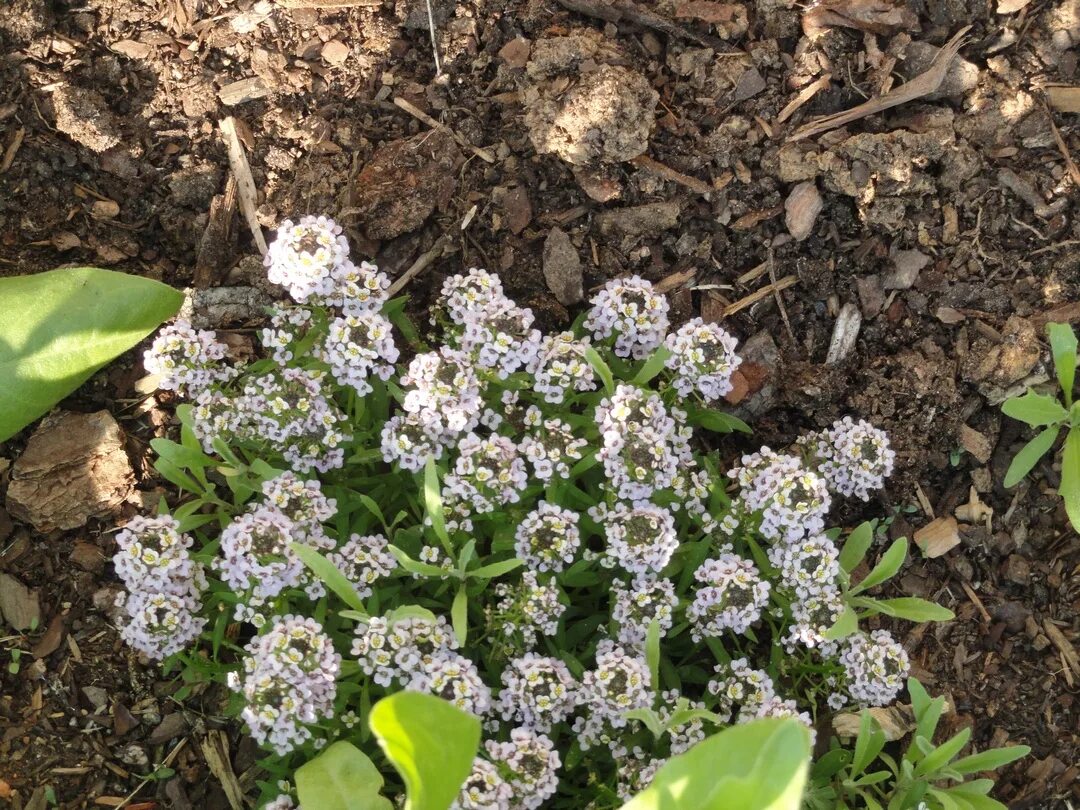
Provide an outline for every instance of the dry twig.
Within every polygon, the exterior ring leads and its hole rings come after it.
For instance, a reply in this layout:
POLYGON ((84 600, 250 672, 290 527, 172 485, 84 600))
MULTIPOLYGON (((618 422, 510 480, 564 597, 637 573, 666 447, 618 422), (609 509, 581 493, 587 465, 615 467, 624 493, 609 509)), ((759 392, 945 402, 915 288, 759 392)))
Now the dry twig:
POLYGON ((728 317, 776 292, 784 290, 798 283, 798 277, 793 274, 784 277, 725 307, 722 313, 723 317, 728 317))
POLYGON ((654 174, 683 186, 699 194, 707 194, 715 190, 710 184, 679 172, 661 163, 646 155, 642 154, 629 161, 640 168, 646 169, 654 174))
POLYGON ((719 53, 743 53, 730 47, 715 37, 700 35, 648 9, 642 7, 630 0, 556 0, 566 9, 591 17, 613 23, 625 21, 658 31, 669 36, 691 41, 711 48, 719 53))
POLYGON ((802 127, 790 136, 789 141, 794 142, 815 136, 863 118, 926 96, 936 91, 944 80, 951 62, 966 42, 966 34, 971 28, 970 24, 961 29, 937 53, 926 71, 882 96, 877 97, 846 111, 821 118, 802 127))
POLYGON ((267 253, 267 245, 257 218, 257 196, 254 182, 249 165, 237 132, 236 121, 231 115, 221 120, 219 125, 227 150, 228 159, 233 176, 236 178, 239 206, 246 220, 254 240, 262 255, 267 253))
POLYGON ((460 146, 469 150, 486 162, 494 164, 496 159, 489 151, 473 145, 447 125, 440 122, 401 97, 394 97, 393 104, 433 129, 445 128, 460 146))
POLYGON ((786 105, 776 118, 776 123, 779 124, 784 122, 800 108, 808 102, 820 91, 827 88, 831 79, 831 73, 826 73, 806 86, 797 94, 793 100, 786 105))
POLYGON ((1048 107, 1044 104, 1051 130, 1056 143, 1065 161, 1071 176, 1075 185, 1080 189, 1080 170, 1072 157, 1070 152, 1053 119, 1053 116, 1048 107))

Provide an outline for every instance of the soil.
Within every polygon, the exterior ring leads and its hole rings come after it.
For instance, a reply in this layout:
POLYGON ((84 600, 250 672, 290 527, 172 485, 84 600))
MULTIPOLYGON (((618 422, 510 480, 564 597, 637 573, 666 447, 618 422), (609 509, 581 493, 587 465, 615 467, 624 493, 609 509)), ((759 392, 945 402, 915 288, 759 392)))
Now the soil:
MULTIPOLYGON (((734 410, 752 420, 756 442, 779 446, 848 412, 887 428, 899 455, 898 470, 880 503, 842 510, 839 519, 892 516, 891 535, 907 535, 961 507, 960 544, 937 559, 915 558, 892 587, 896 594, 925 596, 955 609, 957 621, 912 631, 906 640, 917 676, 955 705, 949 726, 972 726, 975 746, 1029 743, 1034 755, 1002 773, 995 795, 1011 807, 1054 808, 1080 801, 1080 672, 1070 671, 1069 648, 1080 645, 1080 542, 1054 493, 1061 470, 1047 459, 1013 491, 1001 487, 1008 461, 1029 435, 998 411, 1006 392, 1047 377, 1046 321, 1080 321, 1080 171, 1080 120, 1044 105, 1043 85, 1077 83, 1078 2, 826 0, 811 10, 779 1, 648 3, 651 18, 587 0, 431 0, 441 74, 436 75, 425 2, 404 0, 232 0, 13 0, 0 9, 0 276, 88 263, 200 288, 207 324, 231 330, 241 351, 262 299, 261 286, 257 243, 238 209, 219 121, 232 115, 255 183, 250 217, 267 230, 283 217, 325 212, 345 222, 353 249, 396 278, 425 256, 406 290, 421 311, 446 275, 474 265, 500 272, 509 294, 535 310, 545 329, 568 324, 578 310, 578 268, 586 295, 610 277, 633 271, 664 285, 678 320, 701 314, 740 336, 748 356, 734 410), (970 23, 969 40, 935 92, 822 134, 792 141, 799 126, 887 93, 930 67, 937 48, 970 23), (970 515, 972 493, 993 512, 988 519, 970 515)), ((223 723, 215 689, 176 700, 177 682, 142 664, 120 642, 110 621, 112 526, 162 494, 148 467, 148 439, 167 430, 169 405, 135 392, 142 370, 133 354, 96 377, 65 405, 86 412, 107 408, 124 426, 138 485, 117 516, 42 537, 0 511, 0 571, 37 591, 41 617, 34 629, 0 637, 5 663, 21 648, 18 672, 0 672, 0 796, 16 807, 228 807, 217 765, 212 776, 203 750, 223 723), (145 778, 168 756, 171 770, 145 778)), ((250 742, 232 733, 231 772, 247 787, 259 776, 250 742)), ((13 462, 26 445, 22 435, 0 449, 13 462)))

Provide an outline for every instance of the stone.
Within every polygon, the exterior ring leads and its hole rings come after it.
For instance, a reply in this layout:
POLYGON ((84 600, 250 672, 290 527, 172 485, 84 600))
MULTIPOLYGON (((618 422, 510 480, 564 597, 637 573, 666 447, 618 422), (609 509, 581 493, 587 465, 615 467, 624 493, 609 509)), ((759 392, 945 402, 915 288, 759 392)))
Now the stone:
POLYGON ((771 410, 777 401, 776 381, 778 376, 780 360, 780 352, 773 338, 768 331, 762 330, 749 338, 738 351, 743 360, 737 372, 745 379, 749 394, 740 402, 733 414, 744 420, 756 418, 771 410))
POLYGON ((448 129, 422 132, 411 138, 395 140, 381 145, 360 172, 356 180, 354 207, 356 219, 371 240, 391 239, 419 228, 435 209, 448 203, 457 186, 457 169, 465 159, 448 129))
POLYGON ((558 301, 565 306, 579 303, 584 299, 583 274, 579 254, 566 233, 557 227, 553 227, 549 233, 544 245, 543 256, 543 271, 546 282, 558 301))
POLYGON ((906 290, 913 286, 921 270, 929 264, 930 260, 926 255, 917 250, 898 250, 892 256, 893 269, 886 273, 883 280, 884 290, 906 290))
POLYGON ((188 728, 188 723, 182 713, 174 712, 164 716, 161 721, 148 736, 146 742, 151 745, 161 745, 187 732, 188 728))
POLYGON ((885 298, 883 282, 880 274, 873 274, 856 278, 856 286, 863 316, 868 319, 875 317, 884 306, 885 298))
POLYGON ((30 524, 40 533, 81 528, 91 518, 109 516, 117 510, 133 489, 134 475, 125 447, 123 430, 107 410, 88 414, 62 411, 43 420, 28 442, 25 450, 12 466, 6 506, 13 518, 30 524))
POLYGON ((0 573, 0 618, 18 632, 26 632, 39 626, 41 621, 41 610, 37 592, 28 588, 16 578, 6 573, 0 573))
POLYGON ((1031 574, 1030 562, 1018 554, 1011 554, 1002 567, 1002 574, 1004 578, 1018 585, 1025 586, 1030 584, 1031 574))
POLYGON ((786 227, 793 238, 798 241, 802 241, 809 237, 813 230, 814 225, 824 205, 821 195, 813 181, 804 181, 793 188, 784 203, 786 227))
POLYGON ((85 541, 78 541, 74 544, 70 557, 71 561, 80 568, 91 573, 100 573, 104 570, 105 556, 99 546, 94 543, 85 541))

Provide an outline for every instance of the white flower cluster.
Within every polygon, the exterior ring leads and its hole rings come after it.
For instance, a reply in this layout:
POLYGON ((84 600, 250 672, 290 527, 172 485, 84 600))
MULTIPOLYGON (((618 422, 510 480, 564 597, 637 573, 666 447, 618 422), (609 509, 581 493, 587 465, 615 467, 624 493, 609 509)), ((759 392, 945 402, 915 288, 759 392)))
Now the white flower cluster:
POLYGON ((246 647, 242 673, 230 672, 229 687, 242 694, 246 702, 242 715, 254 739, 261 744, 268 744, 279 754, 284 755, 313 737, 308 725, 332 717, 337 678, 342 658, 334 649, 331 639, 314 619, 286 615, 274 618, 270 631, 253 639, 246 647))
POLYGON ((173 390, 185 396, 195 397, 216 383, 224 383, 234 378, 238 372, 235 368, 222 364, 227 347, 216 338, 215 332, 204 330, 195 330, 188 321, 181 319, 161 329, 149 349, 144 353, 143 364, 147 373, 159 375, 158 387, 164 390, 173 390))
POLYGON ((675 593, 674 585, 670 580, 646 576, 636 577, 628 586, 616 581, 611 588, 611 618, 618 626, 617 637, 619 642, 630 648, 638 649, 644 642, 651 621, 656 620, 662 637, 673 626, 674 612, 679 600, 675 593))
POLYGON ((779 570, 782 583, 793 590, 800 599, 807 599, 835 589, 840 570, 839 551, 833 541, 824 535, 811 535, 801 540, 788 544, 778 544, 771 547, 768 555, 770 563, 779 570))
POLYGON ((513 790, 500 775, 496 766, 486 759, 479 756, 474 759, 472 770, 463 785, 456 801, 450 806, 450 810, 510 810, 510 802, 513 796, 513 790))
POLYGON ((616 355, 640 360, 645 358, 663 342, 669 326, 669 306, 665 296, 654 291, 652 284, 636 275, 628 278, 611 280, 591 301, 591 307, 584 323, 585 328, 593 332, 594 339, 600 341, 615 336, 614 351, 616 355))
POLYGON ((336 288, 332 272, 348 261, 349 247, 340 227, 334 220, 324 216, 304 216, 296 223, 286 219, 279 225, 276 237, 270 244, 264 259, 268 281, 286 288, 295 301, 303 303, 311 296, 331 296, 336 288))
POLYGON ((436 658, 452 654, 458 645, 444 618, 440 616, 434 622, 422 617, 412 617, 391 621, 378 616, 358 623, 351 649, 352 655, 357 658, 362 671, 380 686, 387 687, 394 683, 403 687, 430 666, 436 658))
POLYGON ((497 507, 517 502, 528 481, 527 468, 517 446, 511 439, 498 435, 483 438, 471 432, 465 435, 457 445, 457 458, 454 470, 445 477, 442 495, 444 506, 461 517, 461 529, 471 531, 470 514, 492 513, 497 507))
POLYGON ((611 397, 603 399, 596 409, 596 418, 604 446, 598 453, 612 487, 622 499, 636 501, 650 498, 654 492, 672 487, 680 467, 693 463, 688 441, 693 431, 684 424, 685 413, 673 408, 670 414, 658 395, 629 385, 619 385, 611 397))
POLYGON ((767 538, 777 541, 796 542, 808 534, 819 534, 825 530, 824 520, 832 502, 823 478, 803 465, 797 457, 777 453, 764 446, 760 451, 742 457, 741 466, 733 468, 728 474, 738 482, 740 489, 739 506, 750 512, 762 512, 760 531, 767 538))
POLYGON ((585 672, 580 688, 579 701, 584 713, 576 718, 573 728, 582 751, 601 743, 610 744, 616 741, 615 730, 624 728, 628 722, 625 715, 628 710, 651 707, 654 697, 649 670, 643 657, 633 654, 609 640, 602 640, 597 648, 595 669, 585 672))
POLYGON ((432 655, 430 660, 424 667, 415 669, 406 687, 409 690, 429 693, 445 700, 463 711, 482 716, 488 713, 492 705, 491 690, 482 680, 475 664, 464 656, 444 649, 432 655))
POLYGON ((302 810, 301 806, 295 804, 291 796, 287 794, 282 794, 263 806, 262 810, 302 810))
POLYGON ((494 371, 499 379, 505 379, 518 370, 534 363, 540 349, 541 333, 533 327, 534 316, 531 310, 518 306, 508 299, 500 299, 468 315, 463 322, 464 330, 461 339, 461 348, 475 358, 480 367, 494 371))
POLYGON ((494 614, 508 640, 519 642, 526 649, 531 649, 536 645, 539 635, 552 636, 557 632, 559 620, 567 607, 559 601, 560 589, 553 579, 542 583, 536 572, 528 570, 523 573, 520 581, 513 584, 501 582, 495 586, 496 601, 494 614))
POLYGON ((603 564, 609 567, 618 566, 631 574, 640 575, 658 574, 668 564, 679 545, 674 518, 670 510, 642 501, 631 506, 619 501, 613 508, 592 510, 590 515, 603 526, 607 545, 606 555, 602 559, 603 564))
POLYGON ((116 537, 118 549, 114 557, 115 570, 128 591, 117 598, 129 619, 121 629, 121 636, 128 644, 150 658, 161 660, 189 646, 203 630, 207 621, 197 616, 201 606, 199 594, 206 584, 201 568, 190 558, 191 537, 179 532, 179 523, 172 517, 163 515, 151 518, 134 517, 116 537))
POLYGON ((303 307, 292 305, 276 306, 271 313, 270 326, 262 329, 259 334, 262 346, 271 353, 275 362, 283 366, 295 358, 295 344, 306 334, 312 323, 312 315, 310 310, 303 307))
POLYGON ((369 378, 373 375, 386 382, 393 373, 399 353, 391 335, 392 325, 384 316, 375 312, 366 311, 334 319, 329 326, 329 333, 317 356, 329 365, 331 375, 342 385, 352 387, 359 396, 365 396, 373 390, 369 378))
MULTIPOLYGON (((444 281, 439 300, 435 307, 436 313, 445 312, 452 322, 459 325, 464 324, 470 315, 480 312, 493 304, 505 299, 502 284, 498 276, 478 268, 471 268, 466 274, 451 276, 444 281)), ((433 317, 433 324, 437 321, 433 317)))
POLYGON ((565 664, 555 658, 541 656, 530 652, 519 658, 511 659, 502 672, 503 689, 499 693, 496 707, 504 720, 519 723, 541 732, 548 732, 554 726, 568 719, 577 706, 579 687, 565 664))
POLYGON ((759 619, 764 608, 768 602, 771 586, 769 582, 763 579, 754 564, 731 553, 722 553, 715 559, 706 560, 694 573, 694 578, 703 584, 696 592, 694 600, 687 610, 687 617, 692 625, 692 636, 696 640, 706 637, 718 637, 728 630, 740 635, 759 619))
POLYGON ((534 475, 540 480, 547 482, 556 477, 563 479, 570 478, 571 462, 581 461, 587 440, 575 438, 571 428, 565 421, 555 418, 540 421, 539 410, 532 405, 525 415, 526 424, 535 430, 522 439, 519 446, 522 453, 532 466, 534 475))
POLYGON ((508 784, 513 795, 512 806, 524 810, 538 810, 557 789, 558 783, 557 774, 561 764, 560 758, 551 739, 545 735, 527 727, 519 727, 511 730, 509 741, 500 742, 489 740, 485 742, 486 753, 508 776, 508 784))
POLYGON ((561 572, 572 562, 580 545, 579 518, 576 513, 543 500, 538 503, 536 508, 523 518, 515 533, 515 553, 529 568, 539 572, 561 572))
POLYGON ((587 341, 577 339, 571 331, 544 337, 539 351, 527 370, 534 375, 534 391, 543 396, 545 402, 553 404, 562 403, 569 391, 584 392, 595 390, 597 384, 595 372, 585 355, 589 345, 587 341))
POLYGON ((818 463, 817 469, 825 479, 829 488, 841 495, 869 500, 871 491, 883 488, 885 479, 892 473, 896 454, 890 447, 887 435, 864 420, 855 421, 848 416, 833 423, 831 427, 817 434, 811 434, 800 439, 799 444, 808 448, 818 463))
POLYGON ((909 657, 903 647, 885 630, 877 630, 869 634, 859 633, 845 639, 845 648, 839 656, 840 663, 845 667, 847 691, 857 703, 867 706, 883 706, 892 702, 903 688, 910 668, 909 657))
POLYGON ((353 584, 358 595, 362 598, 370 597, 373 592, 372 585, 378 580, 391 574, 398 564, 388 549, 389 543, 385 537, 379 534, 364 536, 353 534, 348 542, 335 551, 327 555, 327 559, 353 584))
POLYGON ((667 337, 666 346, 671 353, 666 366, 674 371, 672 384, 681 397, 687 398, 696 390, 707 403, 717 400, 732 391, 732 376, 742 361, 735 351, 737 340, 717 325, 695 318, 667 337))
POLYGON ((717 710, 722 716, 730 716, 737 724, 764 717, 793 717, 800 720, 814 734, 814 725, 809 713, 799 711, 795 701, 783 699, 776 691, 773 681, 764 670, 753 669, 744 658, 731 661, 728 665, 721 664, 716 667, 717 674, 722 676, 709 681, 707 691, 717 697, 719 702, 717 710))

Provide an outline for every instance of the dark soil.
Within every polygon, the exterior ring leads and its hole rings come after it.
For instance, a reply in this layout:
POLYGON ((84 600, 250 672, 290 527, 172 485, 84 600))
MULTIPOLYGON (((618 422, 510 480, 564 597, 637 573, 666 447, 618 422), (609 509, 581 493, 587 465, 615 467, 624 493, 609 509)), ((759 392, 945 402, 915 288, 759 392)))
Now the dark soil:
MULTIPOLYGON (((648 3, 699 37, 727 37, 714 51, 684 37, 568 12, 553 0, 432 0, 444 76, 436 77, 423 1, 363 0, 351 8, 289 8, 292 2, 208 0, 15 0, 0 7, 0 276, 71 264, 106 266, 184 286, 258 286, 261 268, 247 222, 226 203, 228 162, 217 122, 234 115, 258 191, 257 221, 268 230, 282 217, 325 212, 346 223, 353 248, 396 278, 437 243, 444 249, 406 289, 422 309, 446 275, 476 265, 501 273, 509 294, 536 310, 545 328, 567 324, 575 314, 551 295, 543 271, 544 242, 554 227, 566 232, 583 265, 585 293, 610 277, 634 271, 665 285, 677 316, 715 318, 753 347, 736 410, 752 420, 756 442, 779 446, 848 412, 888 429, 900 460, 885 501, 841 517, 896 516, 889 531, 904 536, 968 503, 972 488, 993 513, 988 523, 961 519, 961 544, 937 560, 915 559, 893 587, 896 593, 925 596, 955 609, 957 621, 912 632, 907 642, 918 677, 955 704, 950 726, 972 725, 976 747, 1026 742, 1034 754, 1002 774, 996 795, 1011 807, 1063 807, 1080 799, 1080 686, 1055 638, 1080 647, 1080 544, 1054 494, 1060 471, 1047 459, 1013 491, 1000 487, 1008 461, 1029 435, 998 412, 1006 391, 1049 373, 1043 326, 1049 320, 1080 321, 1080 199, 1066 154, 1080 155, 1078 118, 1044 106, 1042 85, 1077 83, 1078 0, 991 4, 910 0, 894 9, 857 0, 830 0, 812 13, 771 0, 750 0, 744 5, 648 3), (969 22, 971 40, 938 93, 795 144, 787 139, 805 121, 851 107, 925 70, 933 51, 969 22), (783 207, 797 183, 813 182, 824 204, 800 242, 798 218, 783 207), (847 304, 863 316, 851 354, 826 365, 835 323, 847 304), (552 119, 594 114, 601 139, 574 152, 552 119), (581 82, 634 72, 632 98, 574 95, 581 82), (833 79, 782 122, 783 108, 825 72, 833 79), (630 156, 644 131, 648 156, 683 179, 638 162, 601 163, 630 156), (392 103, 398 99, 451 127, 456 141, 392 103), (802 28, 827 26, 813 41, 802 28)), ((0 673, 0 793, 18 807, 117 805, 139 787, 128 808, 228 806, 201 753, 208 730, 221 727, 214 690, 177 702, 177 684, 135 660, 109 623, 111 521, 44 538, 11 523, 0 509, 0 569, 39 591, 43 620, 36 632, 0 637, 0 650, 23 649, 18 674, 0 673), (143 782, 171 752, 175 776, 143 782)), ((133 391, 142 371, 129 360, 98 376, 68 406, 85 411, 107 407, 126 427, 141 491, 156 502, 145 442, 166 428, 168 413, 133 391)), ((240 741, 230 753, 242 786, 255 780, 251 747, 240 741)), ((222 327, 250 327, 241 308, 222 327)), ((12 461, 24 445, 14 439, 2 455, 12 461)))

